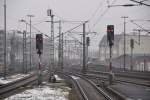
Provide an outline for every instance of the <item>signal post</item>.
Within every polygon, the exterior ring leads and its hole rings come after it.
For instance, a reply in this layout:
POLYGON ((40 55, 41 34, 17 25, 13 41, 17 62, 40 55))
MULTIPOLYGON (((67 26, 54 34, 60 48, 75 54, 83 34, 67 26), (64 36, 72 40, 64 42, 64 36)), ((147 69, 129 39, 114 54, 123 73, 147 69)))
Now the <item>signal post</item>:
POLYGON ((36 34, 36 47, 37 53, 39 56, 39 62, 38 66, 39 64, 38 71, 38 85, 41 85, 42 81, 42 76, 41 71, 42 73, 41 68, 41 57, 43 50, 43 35, 41 34, 36 34))
POLYGON ((114 25, 107 25, 107 40, 109 45, 110 55, 109 68, 109 84, 111 85, 113 83, 114 77, 114 73, 112 71, 112 47, 114 44, 114 25))

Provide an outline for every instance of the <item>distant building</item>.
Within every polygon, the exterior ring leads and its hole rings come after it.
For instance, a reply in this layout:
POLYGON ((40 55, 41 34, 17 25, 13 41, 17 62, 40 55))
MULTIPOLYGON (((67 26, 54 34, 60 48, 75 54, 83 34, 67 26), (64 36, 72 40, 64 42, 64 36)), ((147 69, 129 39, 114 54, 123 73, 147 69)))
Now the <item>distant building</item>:
MULTIPOLYGON (((150 55, 150 45, 149 47, 150 40, 150 36, 146 35, 141 35, 139 38, 139 35, 131 35, 127 34, 126 37, 126 55, 128 55, 131 59, 131 54, 130 39, 134 39, 134 43, 133 54, 134 58, 132 59, 136 60, 132 62, 137 64, 133 67, 136 67, 133 69, 139 70, 143 70, 143 68, 138 68, 138 66, 136 66, 138 64, 143 61, 144 61, 144 59, 148 59, 147 60, 147 64, 144 64, 148 66, 145 70, 150 70, 150 66, 148 63, 149 62, 148 58, 150 55), (145 54, 147 57, 145 58, 145 54), (140 62, 137 62, 138 61, 140 62)), ((114 36, 114 45, 112 49, 112 58, 114 59, 118 58, 119 59, 123 59, 124 51, 124 35, 122 34, 118 34, 114 36)), ((109 59, 109 49, 107 41, 107 37, 105 34, 99 44, 99 57, 100 61, 107 61, 105 60, 109 59)), ((123 62, 121 60, 117 62, 113 60, 114 62, 113 61, 114 66, 120 67, 123 66, 123 62), (117 63, 114 63, 115 62, 117 63)), ((126 57, 126 66, 129 70, 130 66, 130 59, 128 61, 128 57, 126 57)))

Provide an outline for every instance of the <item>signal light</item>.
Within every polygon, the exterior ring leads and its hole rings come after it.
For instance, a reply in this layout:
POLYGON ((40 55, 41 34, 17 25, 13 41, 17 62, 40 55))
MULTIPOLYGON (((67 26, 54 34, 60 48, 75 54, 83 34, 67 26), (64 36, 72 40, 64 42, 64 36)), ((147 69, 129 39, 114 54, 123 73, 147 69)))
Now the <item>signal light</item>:
POLYGON ((86 39, 87 46, 90 46, 90 38, 88 36, 86 39))
POLYGON ((130 39, 130 46, 133 50, 134 46, 134 39, 130 39))
POLYGON ((41 34, 36 34, 36 46, 37 54, 42 54, 43 48, 43 35, 41 34))
POLYGON ((114 25, 107 25, 107 41, 108 41, 110 46, 112 46, 114 43, 114 25))

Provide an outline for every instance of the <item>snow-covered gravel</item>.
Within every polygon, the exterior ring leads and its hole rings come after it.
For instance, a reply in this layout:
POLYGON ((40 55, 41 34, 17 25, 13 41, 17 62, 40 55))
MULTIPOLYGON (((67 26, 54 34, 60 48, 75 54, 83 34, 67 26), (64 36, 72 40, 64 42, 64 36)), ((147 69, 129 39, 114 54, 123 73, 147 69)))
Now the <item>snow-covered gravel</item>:
MULTIPOLYGON (((15 95, 9 97, 4 100, 69 100, 68 98, 70 90, 72 90, 69 87, 62 85, 64 83, 55 83, 57 84, 53 83, 55 84, 51 83, 43 82, 44 85, 35 87, 32 89, 25 90, 25 91, 15 95)), ((55 77, 58 77, 55 79, 59 80, 63 80, 56 75, 55 77)))
POLYGON ((15 81, 24 77, 28 76, 30 74, 15 74, 17 75, 14 75, 10 76, 5 78, 7 79, 5 79, 2 77, 0 77, 0 84, 7 84, 7 83, 15 81))
POLYGON ((57 81, 64 80, 62 79, 57 75, 54 75, 57 81))
POLYGON ((80 78, 79 77, 73 76, 71 76, 72 78, 76 80, 80 78))
POLYGON ((68 91, 67 88, 65 90, 61 88, 51 88, 47 86, 42 86, 38 87, 31 89, 25 91, 19 94, 14 95, 5 99, 6 100, 69 100, 68 97, 69 93, 69 89, 68 91))

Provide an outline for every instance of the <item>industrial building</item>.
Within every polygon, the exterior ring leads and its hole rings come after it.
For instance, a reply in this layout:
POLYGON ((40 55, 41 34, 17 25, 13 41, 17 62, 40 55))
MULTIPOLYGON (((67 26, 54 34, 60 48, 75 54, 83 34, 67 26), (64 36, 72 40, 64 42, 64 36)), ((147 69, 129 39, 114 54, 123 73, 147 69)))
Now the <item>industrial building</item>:
MULTIPOLYGON (((126 43, 125 49, 126 53, 125 60, 126 66, 124 66, 128 69, 130 69, 131 63, 131 59, 133 60, 133 68, 134 70, 138 70, 142 71, 146 70, 150 71, 150 59, 148 59, 150 55, 149 50, 150 52, 150 45, 149 47, 150 40, 150 36, 146 35, 134 35, 126 34, 125 41, 126 41, 125 45, 126 43), (131 56, 131 51, 130 40, 133 39, 134 41, 133 55, 132 59, 131 56), (140 62, 139 60, 140 58, 140 62), (142 67, 143 66, 145 67, 142 67)), ((114 67, 118 67, 123 68, 124 50, 124 35, 122 34, 116 34, 114 37, 114 45, 112 49, 112 63, 114 67)), ((108 61, 109 57, 109 47, 107 41, 107 37, 105 34, 99 44, 99 57, 100 61, 108 61)), ((108 65, 108 62, 107 63, 108 65)))

